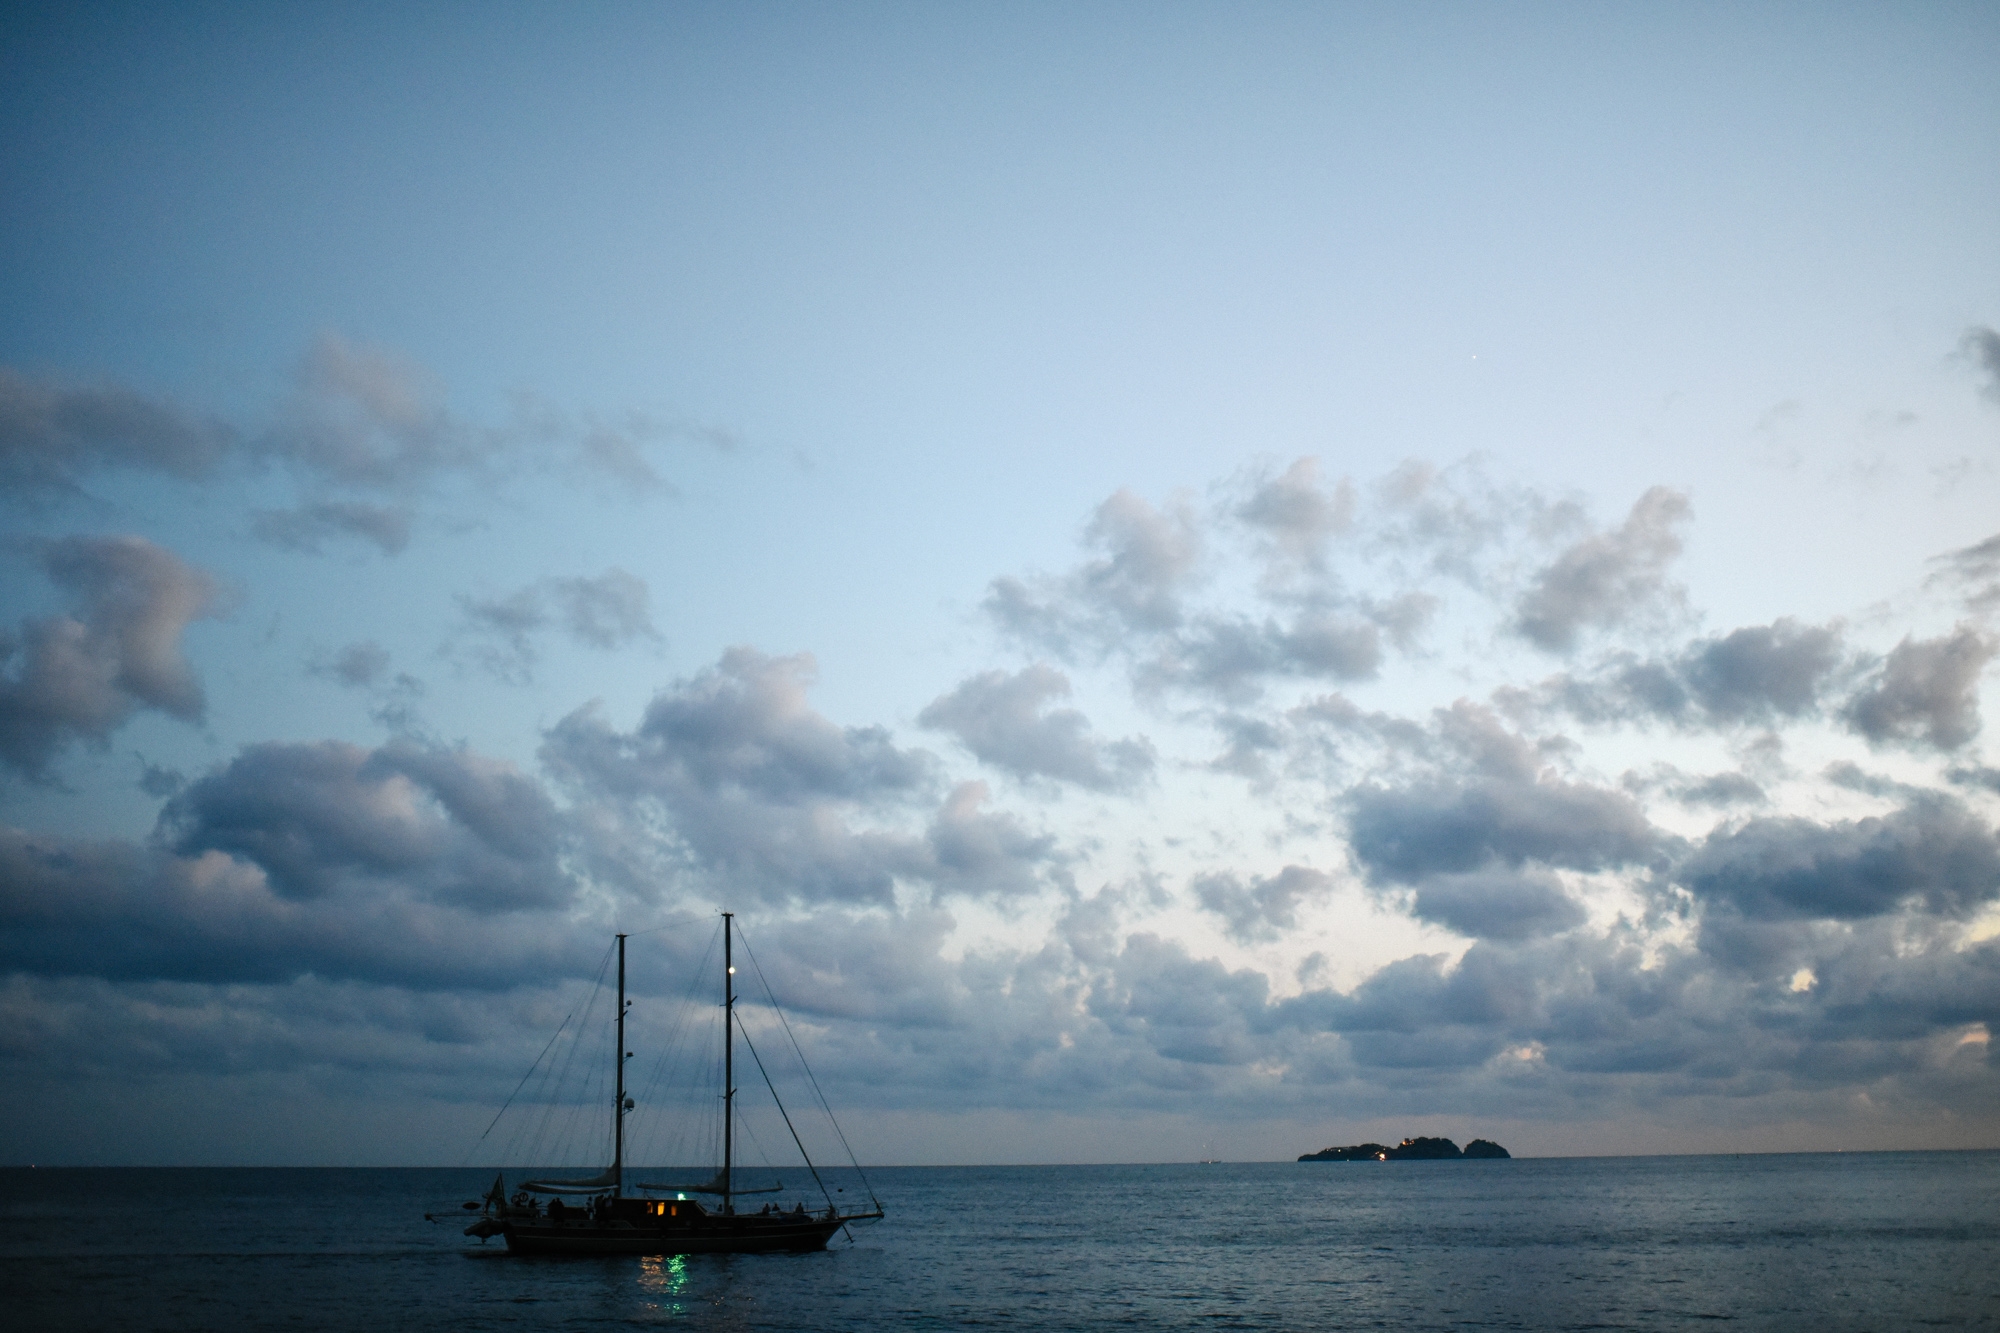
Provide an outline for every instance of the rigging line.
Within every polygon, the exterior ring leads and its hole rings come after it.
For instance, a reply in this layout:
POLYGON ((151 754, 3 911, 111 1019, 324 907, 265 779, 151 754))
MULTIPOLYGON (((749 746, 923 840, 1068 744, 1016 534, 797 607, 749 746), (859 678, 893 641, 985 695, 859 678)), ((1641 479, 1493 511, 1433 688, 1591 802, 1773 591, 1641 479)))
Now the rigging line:
MULTIPOLYGON (((545 1077, 544 1088, 550 1094, 546 1100, 544 1112, 527 1147, 530 1157, 539 1156, 549 1133, 564 1087, 570 1085, 570 1073, 604 988, 604 978, 616 949, 615 940, 606 950, 594 979, 592 992, 584 1007, 577 1034, 569 1044, 559 1073, 551 1066, 552 1084, 545 1077)), ((559 1140, 565 1148, 574 1125, 568 1125, 559 1133, 559 1140)), ((523 1166, 543 1166, 551 1163, 524 1162, 523 1166)))
POLYGON ((691 971, 686 993, 682 997, 659 1055, 655 1060, 641 1100, 649 1103, 660 1090, 663 1080, 670 1088, 676 1083, 683 1054, 682 1042, 697 1007, 696 993, 707 981, 708 962, 713 955, 721 934, 719 925, 712 934, 699 965, 691 971))
MULTIPOLYGON (((578 1034, 573 1034, 561 1060, 552 1060, 543 1066, 540 1077, 536 1082, 533 1097, 541 1109, 539 1117, 533 1117, 516 1127, 507 1145, 506 1159, 511 1165, 525 1166, 538 1155, 541 1141, 545 1135, 552 1108, 550 1097, 554 1086, 566 1073, 578 1034)), ((572 1013, 581 1015, 579 1030, 588 1025, 590 1009, 587 1002, 580 1008, 573 1007, 572 1013)))
POLYGON ((483 1142, 527 1083, 562 1033, 574 1015, 574 1010, 570 1015, 566 1015, 564 1019, 515 1089, 497 1113, 485 1132, 480 1137, 479 1142, 483 1142))
POLYGON ((787 1112, 778 1096, 766 1070, 744 1025, 739 1020, 736 1025, 752 1055, 764 1079, 783 1120, 816 1183, 831 1207, 833 1201, 793 1125, 787 1112))
POLYGON ((771 1008, 776 1012, 820 1103, 849 1157, 850 1163, 859 1175, 873 1202, 878 1209, 881 1205, 864 1170, 860 1165, 814 1075, 793 1032, 783 1009, 778 1003, 758 960, 747 939, 739 928, 738 933, 760 981, 764 986, 771 1008))

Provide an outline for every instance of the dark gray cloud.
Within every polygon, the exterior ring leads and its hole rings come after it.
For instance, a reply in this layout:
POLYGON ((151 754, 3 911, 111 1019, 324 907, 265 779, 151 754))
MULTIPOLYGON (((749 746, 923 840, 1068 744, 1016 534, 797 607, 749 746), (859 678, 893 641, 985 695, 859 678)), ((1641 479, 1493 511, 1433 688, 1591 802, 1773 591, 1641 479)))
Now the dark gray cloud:
POLYGON ((1802 625, 1786 617, 1766 626, 1747 627, 1692 646, 1677 665, 1679 676, 1694 704, 1712 718, 1733 721, 1805 716, 1817 706, 1820 689, 1839 662, 1840 636, 1837 629, 1802 625))
POLYGON ((574 976, 601 947, 580 949, 561 923, 539 914, 493 916, 403 891, 395 878, 346 878, 332 891, 305 901, 280 896, 257 864, 217 851, 188 857, 126 842, 63 838, 0 829, 0 970, 19 974, 214 983, 277 983, 308 975, 430 990, 455 988, 504 989, 553 976, 574 976))
POLYGON ((1530 862, 1588 871, 1649 861, 1658 847, 1658 836, 1631 798, 1620 792, 1550 779, 1526 782, 1487 780, 1460 782, 1447 779, 1394 788, 1364 785, 1348 792, 1350 836, 1355 857, 1372 876, 1383 882, 1413 884, 1437 874, 1460 874, 1494 866, 1518 867, 1530 862))
POLYGON ((24 496, 76 490, 89 474, 105 468, 139 468, 191 480, 211 476, 239 441, 229 425, 119 385, 84 385, 34 378, 0 365, 0 491, 24 496))
POLYGON ((566 918, 577 906, 578 884, 562 864, 570 826, 538 783, 507 764, 473 754, 397 741, 373 750, 331 741, 250 746, 227 764, 185 785, 166 803, 151 843, 51 837, 0 828, 0 968, 39 974, 216 982, 283 982, 309 974, 425 989, 512 987, 529 974, 573 976, 591 949, 577 947, 566 918))
POLYGON ((70 537, 48 543, 41 548, 41 565, 52 582, 70 596, 74 613, 29 621, 18 636, 0 636, 0 761, 31 777, 43 776, 62 745, 77 740, 100 743, 142 706, 190 721, 201 718, 205 704, 200 684, 181 650, 181 636, 191 622, 216 612, 220 594, 214 581, 167 550, 136 536, 102 538, 70 537))
POLYGON ((956 786, 932 819, 925 836, 935 866, 918 872, 943 891, 975 896, 1005 897, 1035 892, 1043 887, 1041 868, 1056 859, 1055 840, 1048 835, 1031 833, 1013 816, 985 812, 982 808, 991 797, 985 782, 972 781, 956 786))
POLYGON ((1191 885, 1199 906, 1223 918, 1229 937, 1245 943, 1270 941, 1297 927, 1299 909, 1311 902, 1324 899, 1334 885, 1330 875, 1307 867, 1292 865, 1284 867, 1277 875, 1244 883, 1239 877, 1226 873, 1197 876, 1191 885))
POLYGON ((400 553, 410 541, 413 514, 407 506, 388 506, 358 502, 324 501, 289 509, 257 511, 252 517, 252 533, 263 541, 279 547, 318 554, 330 540, 355 539, 371 542, 389 556, 400 553))
POLYGON ((1523 698, 1594 724, 1655 718, 1688 728, 1760 724, 1809 716, 1818 711, 1824 694, 1842 677, 1841 635, 1837 628, 1805 625, 1786 617, 1767 625, 1743 627, 1721 636, 1695 640, 1673 657, 1650 659, 1615 653, 1604 667, 1587 676, 1560 675, 1523 698))
POLYGON ((507 765, 460 750, 439 750, 399 740, 372 751, 340 742, 248 746, 229 766, 196 780, 167 804, 161 815, 161 835, 179 857, 218 851, 261 870, 278 898, 302 902, 337 894, 357 880, 391 886, 411 898, 446 903, 472 913, 554 908, 571 899, 576 887, 557 862, 563 835, 556 809, 539 784, 507 765))
POLYGON ((1983 394, 2000 403, 2000 332, 1986 326, 1976 326, 1967 330, 1961 341, 1961 351, 1984 376, 1983 394))
POLYGON ((1142 689, 1174 688, 1188 690, 1237 703, 1252 701, 1261 691, 1260 681, 1274 676, 1351 681, 1373 678, 1381 662, 1380 634, 1374 624, 1310 609, 1290 623, 1204 617, 1184 634, 1164 642, 1155 656, 1138 664, 1135 676, 1142 689))
POLYGON ((466 623, 445 649, 448 655, 463 655, 498 678, 519 684, 528 680, 539 655, 533 636, 550 627, 560 628, 579 643, 609 652, 639 641, 660 637, 651 620, 650 591, 644 579, 615 567, 596 577, 550 578, 496 597, 480 598, 460 594, 457 599, 466 623))
POLYGON ((1827 824, 1794 817, 1762 818, 1714 832, 1675 872, 1676 878, 1702 899, 1762 920, 1819 919, 1851 921, 1911 910, 1963 919, 2000 895, 2000 838, 1959 802, 1947 796, 1929 794, 1886 816, 1827 824))
POLYGON ((1842 713, 1850 728, 1876 743, 1923 743, 1939 749, 1954 749, 1970 741, 1979 731, 1978 692, 1980 674, 1999 649, 2000 644, 1971 627, 1961 626, 1951 634, 1928 640, 1906 639, 1889 654, 1877 678, 1848 703, 1842 713))
POLYGON ((1615 627, 1669 591, 1666 570, 1681 549, 1679 530, 1690 514, 1687 496, 1664 487, 1654 487, 1641 496, 1620 528, 1590 535, 1569 547, 1538 574, 1516 607, 1516 628, 1532 642, 1551 652, 1570 652, 1585 629, 1615 627))
POLYGON ((1017 672, 989 671, 965 679, 951 692, 936 699, 918 715, 919 725, 952 733, 980 760, 1025 778, 1045 777, 1097 790, 1127 790, 1151 777, 1155 761, 1153 748, 1142 736, 1102 742, 1093 736, 1087 717, 1073 708, 1047 708, 1052 701, 1070 696, 1070 681, 1060 670, 1036 663, 1017 672))
POLYGON ((1412 914, 1470 937, 1504 940, 1517 940, 1557 933, 1584 923, 1585 911, 1564 889, 1555 876, 1544 871, 1516 871, 1495 869, 1461 874, 1432 874, 1420 879, 1412 904, 1412 914))
POLYGON ((1005 816, 983 812, 984 785, 967 783, 948 795, 925 829, 912 826, 910 818, 935 798, 937 766, 932 756, 898 748, 883 727, 841 727, 814 710, 806 697, 816 671, 810 656, 774 657, 738 647, 727 651, 716 665, 657 694, 633 732, 618 732, 591 706, 562 719, 545 737, 542 759, 591 810, 590 851, 595 874, 641 891, 664 880, 714 886, 772 902, 893 903, 898 882, 929 886, 933 892, 981 894, 1022 890, 1055 860, 1052 844, 1005 816))
POLYGON ((1584 918, 1550 871, 1564 869, 1588 872, 1656 863, 1670 844, 1627 793, 1562 779, 1549 765, 1543 747, 1505 729, 1485 710, 1464 703, 1438 713, 1435 728, 1411 757, 1426 759, 1419 771, 1394 783, 1364 781, 1345 791, 1349 847, 1356 863, 1377 888, 1414 888, 1413 914, 1462 932, 1494 938, 1523 938, 1568 928, 1584 918))
POLYGON ((2000 769, 1988 766, 1967 766, 1951 768, 1946 774, 1947 779, 1955 784, 1980 788, 2000 795, 2000 769))

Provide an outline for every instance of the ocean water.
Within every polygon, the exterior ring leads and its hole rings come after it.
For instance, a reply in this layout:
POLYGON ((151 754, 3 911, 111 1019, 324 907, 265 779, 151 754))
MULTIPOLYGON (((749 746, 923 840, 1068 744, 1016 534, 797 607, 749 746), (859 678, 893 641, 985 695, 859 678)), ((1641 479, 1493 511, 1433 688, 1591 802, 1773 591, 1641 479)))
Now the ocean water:
POLYGON ((491 1170, 29 1169, 0 1170, 0 1306, 9 1328, 149 1330, 679 1327, 704 1330, 1017 1329, 1649 1329, 1714 1328, 1869 1330, 2000 1327, 2000 1152, 1447 1162, 876 1169, 869 1174, 889 1214, 820 1255, 522 1260, 462 1236, 464 1216, 427 1224, 425 1210, 452 1209, 490 1183, 491 1170))

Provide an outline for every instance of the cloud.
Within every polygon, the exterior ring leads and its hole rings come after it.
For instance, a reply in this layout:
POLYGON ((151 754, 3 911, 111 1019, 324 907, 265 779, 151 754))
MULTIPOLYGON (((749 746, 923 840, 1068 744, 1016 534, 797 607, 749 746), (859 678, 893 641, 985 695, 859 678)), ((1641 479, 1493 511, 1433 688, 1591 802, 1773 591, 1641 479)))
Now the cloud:
POLYGON ((325 501, 284 510, 260 510, 252 516, 252 531, 259 539, 278 547, 318 554, 330 539, 354 538, 370 542, 388 555, 398 554, 409 545, 413 513, 405 506, 386 506, 354 502, 325 501))
POLYGON ((1941 575, 1971 587, 1967 595, 1967 606, 1978 615, 1986 616, 2000 610, 2000 533, 1977 544, 1933 558, 1946 567, 1941 575))
POLYGON ((1262 592, 1274 612, 1257 616, 1234 609, 1198 609, 1189 603, 1201 580, 1206 544, 1201 524, 1184 502, 1157 509, 1128 491, 1118 491, 1099 506, 1085 532, 1086 544, 1104 553, 1061 576, 1031 580, 1000 578, 990 585, 984 608, 1004 634, 1071 660, 1117 655, 1126 658, 1142 691, 1181 690, 1230 704, 1255 700, 1269 678, 1368 680, 1380 669, 1383 631, 1399 646, 1410 646, 1436 607, 1434 597, 1408 589, 1389 596, 1337 595, 1321 559, 1325 539, 1352 523, 1353 491, 1345 484, 1330 496, 1318 487, 1316 461, 1301 458, 1279 478, 1263 482, 1217 522, 1239 524, 1267 546, 1279 572, 1313 576, 1304 590, 1285 591, 1283 579, 1267 579, 1262 592))
POLYGON ((1353 525, 1356 497, 1352 483, 1343 478, 1330 492, 1320 484, 1318 459, 1303 456, 1292 463, 1282 475, 1262 481, 1234 511, 1236 519, 1265 536, 1281 564, 1305 572, 1324 573, 1326 544, 1334 537, 1348 531, 1353 525))
POLYGON ((404 494, 446 470, 477 469, 512 442, 506 433, 482 431, 458 420, 445 407, 442 386, 418 365, 383 348, 349 342, 330 333, 315 338, 298 364, 294 396, 283 420, 254 440, 258 455, 288 463, 310 478, 343 487, 404 494))
POLYGON ((418 988, 513 988, 527 976, 574 975, 591 949, 578 949, 567 921, 578 905, 579 884, 562 865, 570 826, 540 784, 508 764, 471 753, 395 741, 375 749, 327 742, 258 744, 185 786, 166 803, 150 843, 54 837, 0 828, 0 971, 212 982, 281 982, 309 974, 418 988))
POLYGON ((949 693, 933 701, 918 716, 919 725, 952 733, 979 759, 1023 778, 1044 777, 1102 791, 1128 790, 1150 778, 1156 761, 1152 747, 1142 736, 1103 743, 1092 736, 1088 719, 1072 708, 1045 709, 1049 701, 1070 696, 1070 682, 1062 672, 1040 663, 1011 674, 996 670, 969 677, 949 693))
POLYGON ((1055 841, 1051 836, 1031 834, 1011 816, 985 813, 982 808, 991 796, 985 782, 960 783, 946 799, 925 833, 936 869, 923 874, 943 892, 1002 897, 1032 893, 1043 887, 1037 868, 1055 859, 1055 841))
POLYGON ((546 586, 557 615, 566 630, 579 642, 610 651, 642 639, 658 637, 650 613, 650 590, 643 579, 615 566, 595 578, 571 577, 550 580, 546 586))
POLYGON ((1945 795, 1926 795, 1887 816, 1824 824, 1797 817, 1766 817, 1715 832, 1675 871, 1676 878, 1703 900, 1731 907, 1748 917, 1762 920, 1817 919, 1852 921, 1910 909, 1960 919, 2000 896, 2000 838, 1959 802, 1945 795))
POLYGON ((337 893, 354 880, 392 883, 404 894, 480 913, 557 907, 571 899, 575 886, 558 864, 562 827, 553 804, 538 784, 509 765, 460 750, 441 750, 399 739, 372 751, 334 741, 305 744, 267 743, 248 747, 226 767, 195 781, 166 804, 160 818, 161 834, 179 857, 219 852, 260 869, 275 894, 289 901, 308 901, 337 893))
POLYGON ((1145 689, 1177 688, 1191 690, 1233 703, 1245 703, 1259 696, 1261 680, 1275 676, 1352 681, 1373 678, 1381 662, 1380 634, 1374 624, 1308 609, 1288 625, 1269 620, 1257 624, 1243 619, 1203 618, 1185 634, 1162 643, 1156 655, 1137 666, 1137 682, 1145 689))
POLYGON ((1673 792, 1675 798, 1688 805, 1722 806, 1763 803, 1769 798, 1763 787, 1747 775, 1736 772, 1722 772, 1678 785, 1673 792))
POLYGON ((1691 514, 1686 495, 1658 485, 1647 491, 1635 504, 1624 524, 1614 531, 1594 534, 1569 547, 1537 575, 1517 606, 1516 629, 1533 643, 1549 652, 1571 651, 1584 629, 1614 627, 1667 591, 1666 569, 1682 548, 1678 530, 1691 514))
POLYGON ((1292 864, 1283 868, 1277 875, 1245 883, 1235 875, 1225 873, 1197 876, 1191 883, 1199 906, 1223 918, 1228 936, 1242 943, 1271 942, 1297 926, 1299 909, 1308 902, 1325 899, 1334 883, 1324 872, 1292 864))
POLYGON ((347 688, 365 692, 374 702, 369 715, 392 731, 408 734, 421 730, 416 703, 426 692, 424 682, 407 672, 393 672, 390 652, 372 640, 353 642, 330 654, 317 654, 306 663, 307 674, 329 680, 347 688))
POLYGON ((1159 510, 1129 490, 1119 490, 1100 505, 1084 531, 1085 543, 1105 553, 1063 578, 1034 585, 1012 578, 995 579, 985 603, 988 611, 1005 631, 1067 657, 1085 649, 1108 650, 1126 633, 1155 633, 1174 629, 1182 619, 1182 598, 1196 571, 1203 546, 1193 512, 1182 502, 1159 510))
POLYGON ((594 706, 575 711, 548 732, 542 760, 592 812, 591 861, 600 877, 640 888, 667 880, 693 891, 726 884, 731 893, 773 902, 893 905, 898 883, 929 887, 933 893, 1020 892, 1054 859, 1053 843, 980 808, 989 795, 983 784, 963 784, 948 795, 925 828, 912 823, 936 787, 937 765, 931 755, 900 749, 882 727, 841 727, 811 708, 807 695, 816 673, 811 656, 771 657, 748 648, 733 648, 713 666, 657 694, 633 732, 614 730, 594 706))
POLYGON ((1442 749, 1440 771, 1392 786, 1369 781, 1345 792, 1351 847, 1358 862, 1377 883, 1416 884, 1431 876, 1536 864, 1585 871, 1649 862, 1660 848, 1660 836, 1631 797, 1619 791, 1565 781, 1546 769, 1542 755, 1522 737, 1503 729, 1489 711, 1463 703, 1437 714, 1436 736, 1442 749))
POLYGON ((1838 677, 1842 661, 1840 629, 1806 625, 1783 617, 1769 625, 1739 628, 1725 635, 1693 641, 1677 655, 1657 660, 1617 653, 1594 676, 1556 676, 1531 696, 1537 704, 1562 710, 1584 721, 1598 723, 1653 717, 1687 728, 1761 724, 1809 716, 1818 710, 1823 693, 1838 677))
POLYGON ((1967 330, 1961 341, 1961 351, 1987 379, 1981 390, 1988 397, 2000 403, 2000 333, 1990 327, 1976 326, 1967 330))
POLYGON ((1396 788, 1362 785, 1347 793, 1351 842, 1356 857, 1370 874, 1383 882, 1418 883, 1433 875, 1466 873, 1491 866, 1517 867, 1532 862, 1586 871, 1647 861, 1656 849, 1657 835, 1634 802, 1621 792, 1549 779, 1521 782, 1491 780, 1462 782, 1445 779, 1396 788))
POLYGON ((539 655, 532 636, 555 624, 580 643, 609 652, 643 639, 658 639, 650 614, 650 591, 644 579, 615 567, 596 577, 550 578, 493 598, 457 597, 465 622, 457 637, 459 649, 500 680, 525 683, 539 655))
MULTIPOLYGON (((222 985, 281 983, 308 976, 432 991, 454 989, 503 990, 584 971, 588 955, 559 924, 542 917, 493 917, 398 892, 393 880, 346 880, 336 891, 302 902, 277 894, 258 866, 219 851, 184 857, 127 842, 67 838, 0 829, 0 971, 46 977, 90 976, 129 981, 167 980, 222 985)), ((256 1002, 252 996, 208 993, 201 1003, 209 1013, 238 1011, 256 1002)), ((158 1018, 129 1014, 122 1035, 144 1033, 158 1018)), ((363 1035, 371 1069, 379 1055, 379 1032, 363 1035)))
POLYGON ((1462 704, 1438 714, 1429 771, 1390 784, 1365 780, 1344 793, 1350 852, 1371 883, 1381 889, 1413 888, 1412 914, 1467 935, 1518 940, 1580 925, 1584 915, 1551 872, 1557 868, 1588 872, 1653 864, 1669 844, 1627 793, 1565 780, 1547 767, 1541 754, 1522 737, 1506 731, 1484 709, 1462 704))
POLYGON ((77 490, 88 474, 103 468, 144 469, 194 481, 211 476, 239 441, 236 432, 227 424, 122 386, 70 384, 31 378, 14 369, 0 365, 0 490, 22 496, 77 490))
POLYGON ((627 412, 612 420, 587 414, 575 429, 578 433, 578 447, 582 460, 633 492, 674 494, 675 488, 661 476, 647 455, 647 447, 671 439, 682 439, 705 445, 716 452, 727 453, 741 449, 743 442, 737 432, 722 426, 681 421, 662 421, 642 412, 627 412))
POLYGON ((181 651, 181 636, 191 622, 216 613, 220 592, 212 579, 165 549, 134 535, 102 538, 72 537, 49 542, 41 548, 41 565, 51 581, 69 595, 75 613, 28 621, 19 637, 0 636, 0 693, 0 761, 31 777, 42 776, 62 746, 73 739, 101 743, 139 708, 152 708, 192 722, 203 716, 204 700, 200 683, 181 651))
POLYGON ((1557 933, 1584 923, 1585 913, 1553 875, 1540 871, 1522 872, 1490 870, 1461 874, 1431 874, 1421 879, 1413 900, 1413 915, 1470 937, 1515 940, 1557 933))
POLYGON ((1179 594, 1193 574, 1201 552, 1200 538, 1191 513, 1181 504, 1159 511, 1128 490, 1120 490, 1100 506, 1085 533, 1087 543, 1105 551, 1107 556, 1084 567, 1077 577, 1086 601, 1111 613, 1121 624, 1137 629, 1167 629, 1180 621, 1179 594))
POLYGON ((1878 677, 1848 703, 1842 713, 1850 728, 1877 744, 1893 742, 1923 743, 1942 750, 1958 748, 1972 739, 1979 731, 1978 692, 1980 676, 1986 663, 2000 651, 2000 644, 1970 627, 1962 625, 1951 634, 1928 640, 1906 639, 1889 654, 1878 677))
POLYGON ((392 657, 379 643, 369 640, 349 644, 326 660, 315 663, 308 668, 310 672, 349 687, 366 689, 379 686, 387 680, 392 657))
POLYGON ((1955 784, 1980 788, 2000 795, 2000 768, 1981 766, 1954 767, 1946 772, 1947 779, 1955 784))

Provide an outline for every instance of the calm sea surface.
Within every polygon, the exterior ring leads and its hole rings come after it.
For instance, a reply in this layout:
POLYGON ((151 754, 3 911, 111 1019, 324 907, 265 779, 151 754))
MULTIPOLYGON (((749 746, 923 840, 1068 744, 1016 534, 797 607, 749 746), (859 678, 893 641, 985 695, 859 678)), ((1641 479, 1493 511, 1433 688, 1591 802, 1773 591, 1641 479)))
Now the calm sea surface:
POLYGON ((2000 1152, 1449 1162, 882 1169, 869 1173, 889 1215, 826 1253, 801 1256, 522 1260, 422 1217, 479 1193, 491 1172, 436 1170, 129 1169, 0 1171, 0 1309, 15 1330, 594 1328, 636 1325, 720 1329, 825 1330, 897 1328, 1666 1329, 1730 1323, 1756 1329, 2000 1328, 2000 1152))

